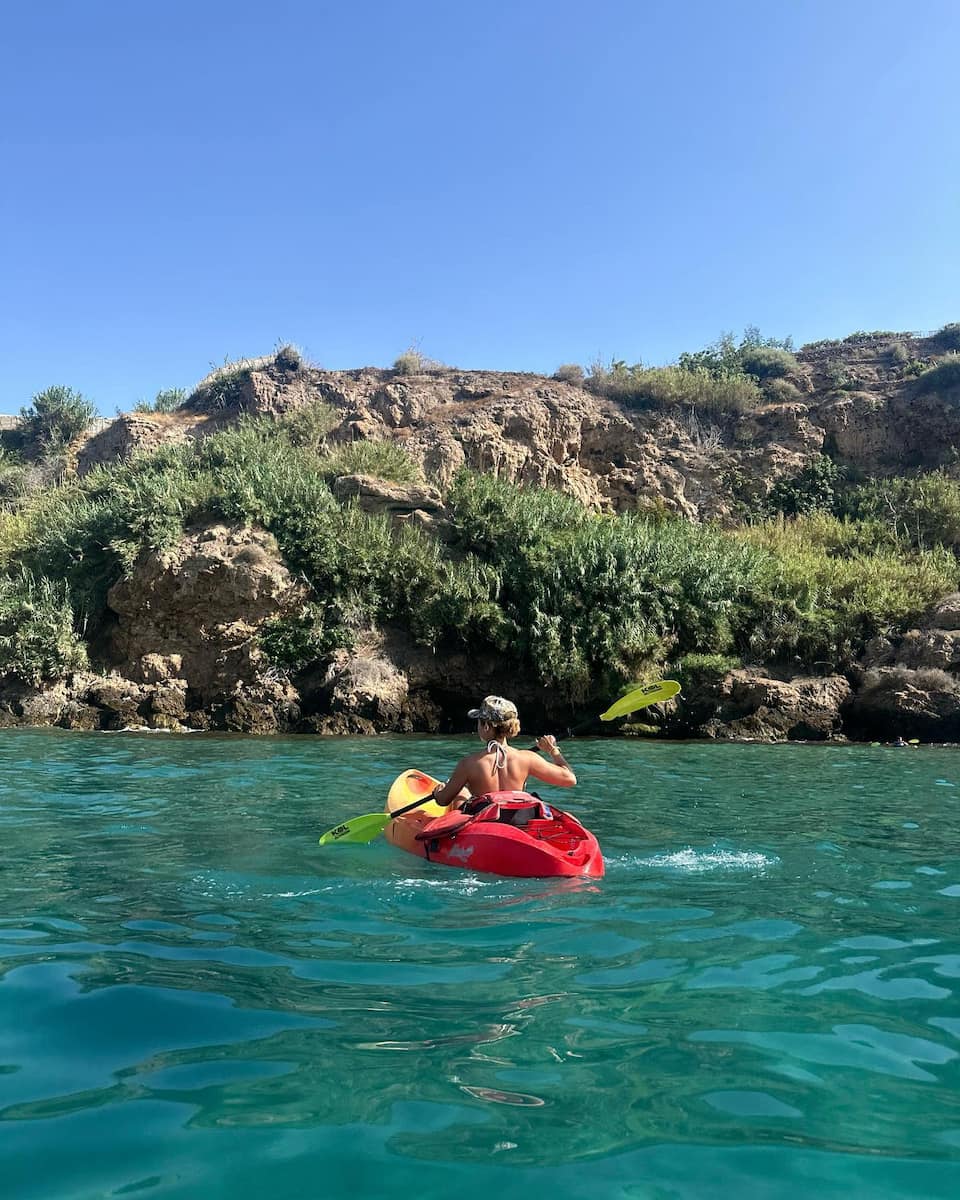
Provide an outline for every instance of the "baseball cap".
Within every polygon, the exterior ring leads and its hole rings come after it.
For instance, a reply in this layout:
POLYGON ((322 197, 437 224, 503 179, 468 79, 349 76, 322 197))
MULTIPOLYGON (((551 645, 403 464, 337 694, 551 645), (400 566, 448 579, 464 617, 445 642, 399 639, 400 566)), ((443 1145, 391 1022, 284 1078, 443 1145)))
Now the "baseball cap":
POLYGON ((486 721, 492 724, 498 724, 518 717, 518 710, 514 703, 500 696, 491 695, 484 698, 480 707, 469 710, 467 715, 471 719, 477 719, 486 721))

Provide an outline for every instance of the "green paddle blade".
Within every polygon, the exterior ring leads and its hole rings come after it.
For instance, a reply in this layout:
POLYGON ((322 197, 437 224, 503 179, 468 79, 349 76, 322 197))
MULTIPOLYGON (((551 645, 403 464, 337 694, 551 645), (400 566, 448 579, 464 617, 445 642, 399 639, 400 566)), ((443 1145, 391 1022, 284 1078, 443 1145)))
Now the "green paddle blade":
POLYGON ((380 835, 393 818, 393 814, 385 813, 372 813, 356 817, 324 833, 319 839, 319 845, 327 845, 335 842, 368 843, 380 835))
POLYGON ((599 716, 601 720, 608 721, 624 716, 647 706, 667 700, 680 693, 680 685, 676 681, 667 680, 632 690, 618 700, 599 716))

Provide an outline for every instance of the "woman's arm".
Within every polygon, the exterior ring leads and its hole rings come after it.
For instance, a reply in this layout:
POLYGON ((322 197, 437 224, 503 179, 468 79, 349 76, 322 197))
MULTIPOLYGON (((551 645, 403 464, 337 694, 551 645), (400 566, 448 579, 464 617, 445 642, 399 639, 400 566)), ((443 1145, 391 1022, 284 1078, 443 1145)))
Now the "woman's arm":
POLYGON ((464 792, 464 798, 470 794, 465 786, 467 782, 467 759, 463 759, 457 765, 453 773, 445 784, 436 786, 432 799, 441 806, 448 806, 464 792))
POLYGON ((527 767, 529 774, 546 783, 561 787, 571 787, 576 785, 577 781, 575 774, 558 748, 556 740, 552 735, 545 735, 537 739, 537 748, 550 755, 551 761, 547 762, 534 753, 529 753, 527 767))

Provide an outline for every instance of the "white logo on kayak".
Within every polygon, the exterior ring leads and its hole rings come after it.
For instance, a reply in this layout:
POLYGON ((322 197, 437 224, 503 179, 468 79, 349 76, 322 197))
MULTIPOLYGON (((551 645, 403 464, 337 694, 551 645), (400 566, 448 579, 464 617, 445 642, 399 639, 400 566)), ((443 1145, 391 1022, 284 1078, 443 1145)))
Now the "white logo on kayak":
POLYGON ((458 861, 465 862, 471 857, 476 847, 472 845, 470 846, 455 846, 448 852, 447 859, 457 859, 458 861))

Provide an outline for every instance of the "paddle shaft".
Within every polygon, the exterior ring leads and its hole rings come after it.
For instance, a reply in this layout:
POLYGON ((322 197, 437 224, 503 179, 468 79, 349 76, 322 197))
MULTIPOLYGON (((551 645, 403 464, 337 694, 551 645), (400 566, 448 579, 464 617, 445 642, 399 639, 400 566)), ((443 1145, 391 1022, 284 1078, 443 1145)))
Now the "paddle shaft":
POLYGON ((342 839, 353 840, 349 836, 350 832, 358 833, 357 826, 363 827, 363 833, 368 835, 356 840, 370 841, 380 834, 394 818, 411 811, 430 801, 434 796, 431 791, 421 798, 389 813, 377 814, 366 814, 328 831, 320 839, 320 844, 328 844, 342 839), (370 818, 376 818, 379 823, 379 827, 375 823, 371 829, 368 824, 370 818))
POLYGON ((393 811, 385 815, 391 819, 404 814, 417 808, 433 799, 433 793, 431 790, 427 795, 420 799, 393 811))

